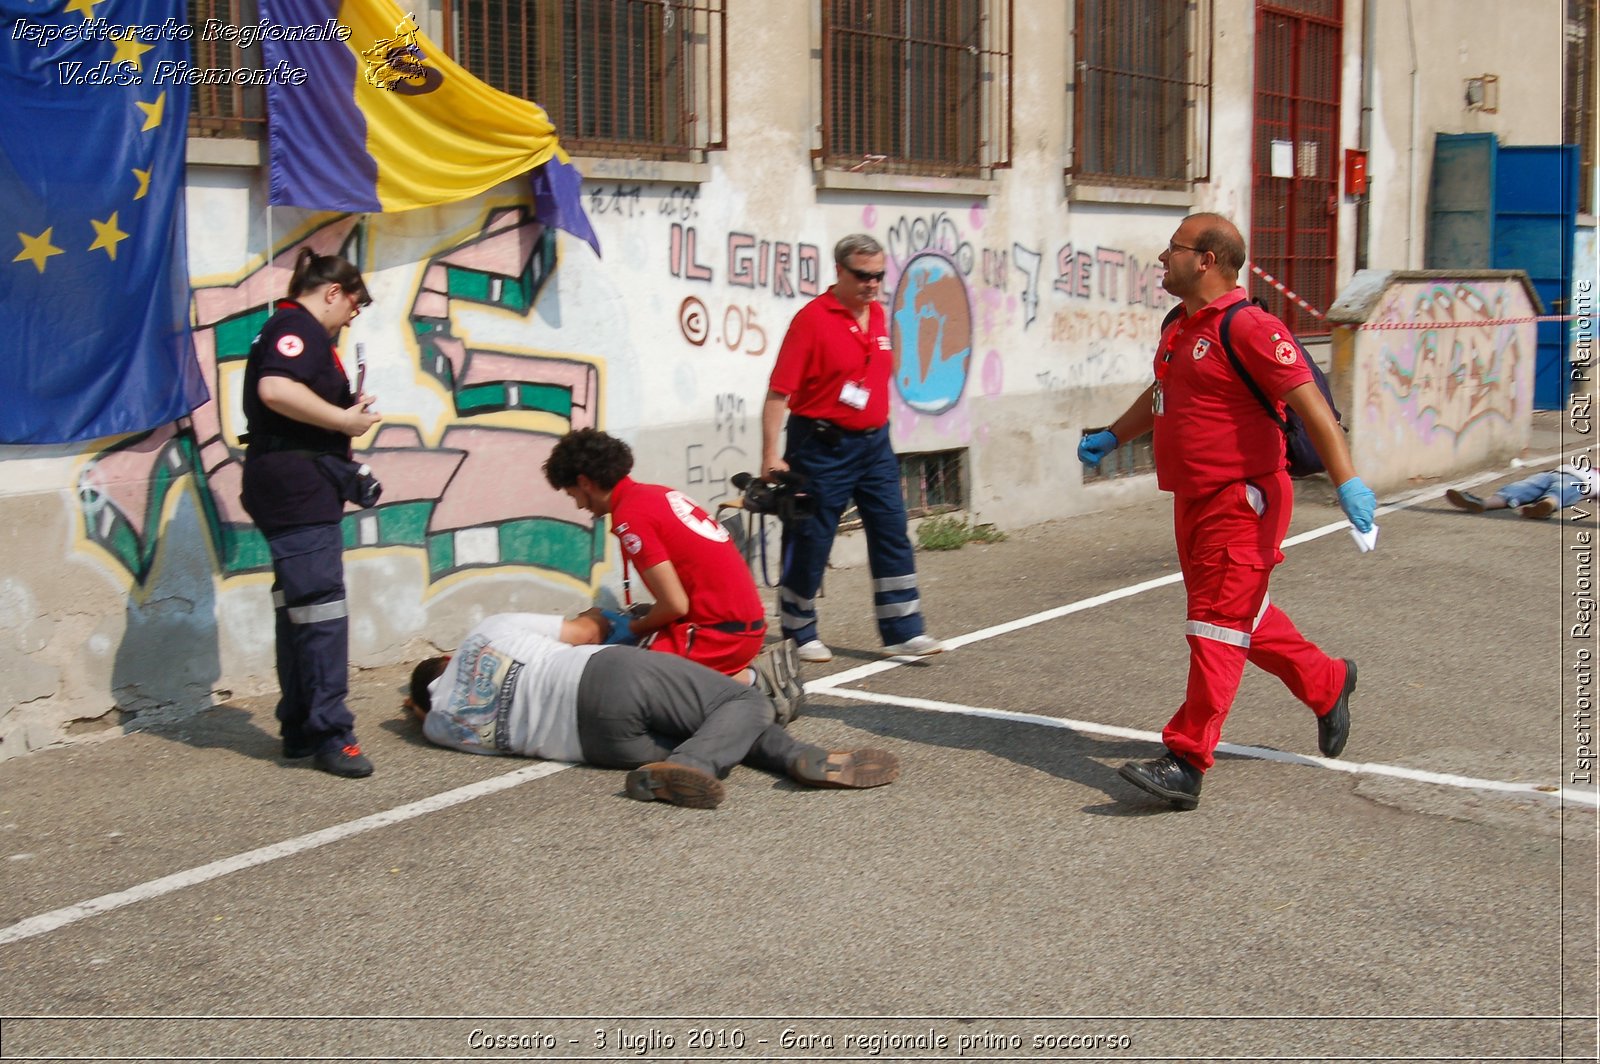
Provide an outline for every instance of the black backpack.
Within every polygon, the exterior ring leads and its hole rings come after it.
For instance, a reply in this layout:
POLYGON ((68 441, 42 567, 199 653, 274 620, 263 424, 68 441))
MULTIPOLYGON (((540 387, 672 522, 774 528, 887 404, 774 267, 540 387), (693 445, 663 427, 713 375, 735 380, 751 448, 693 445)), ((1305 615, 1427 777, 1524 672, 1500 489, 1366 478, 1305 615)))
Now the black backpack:
MULTIPOLYGON (((1283 418, 1278 415, 1274 405, 1247 371, 1235 352, 1230 341, 1231 321, 1238 312, 1251 305, 1267 309, 1258 298, 1233 304, 1225 312, 1219 328, 1220 343, 1233 368, 1268 415, 1283 433, 1285 441, 1286 470, 1292 478, 1302 478, 1325 472, 1325 466, 1314 446, 1299 415, 1291 407, 1285 406, 1283 418)), ((1326 376, 1293 333, 1286 333, 1311 371, 1313 379, 1341 430, 1348 432, 1342 423, 1342 416, 1334 402, 1326 376)), ((1160 328, 1163 333, 1182 312, 1182 303, 1170 310, 1160 328)))

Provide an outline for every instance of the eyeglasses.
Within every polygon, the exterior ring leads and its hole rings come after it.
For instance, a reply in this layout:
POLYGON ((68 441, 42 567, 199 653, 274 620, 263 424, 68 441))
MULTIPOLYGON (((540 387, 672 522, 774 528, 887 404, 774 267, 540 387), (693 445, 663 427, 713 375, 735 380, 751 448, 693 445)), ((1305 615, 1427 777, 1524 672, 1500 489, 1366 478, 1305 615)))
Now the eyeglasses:
POLYGON ((1194 246, 1184 245, 1173 242, 1169 242, 1167 249, 1167 253, 1169 256, 1176 251, 1183 250, 1194 252, 1198 254, 1206 254, 1207 252, 1194 246))
POLYGON ((863 283, 883 282, 886 272, 882 270, 874 272, 870 272, 857 270, 850 266, 841 264, 844 269, 863 283))

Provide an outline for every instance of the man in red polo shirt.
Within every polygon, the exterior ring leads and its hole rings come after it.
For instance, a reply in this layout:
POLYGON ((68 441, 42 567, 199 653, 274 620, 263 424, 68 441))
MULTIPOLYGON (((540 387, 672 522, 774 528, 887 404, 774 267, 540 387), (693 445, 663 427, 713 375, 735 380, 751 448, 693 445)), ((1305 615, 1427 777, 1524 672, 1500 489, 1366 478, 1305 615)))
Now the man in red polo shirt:
POLYGON ((556 443, 544 467, 548 482, 595 516, 611 515, 612 530, 621 543, 625 564, 636 569, 655 600, 648 613, 629 622, 630 642, 651 639, 650 648, 688 658, 739 679, 761 651, 766 627, 763 604, 749 569, 727 530, 690 497, 661 485, 638 483, 628 476, 634 459, 628 444, 595 429, 579 429, 568 434, 556 443))
POLYGON ((943 651, 943 643, 925 633, 912 545, 909 538, 898 461, 891 446, 888 424, 893 353, 879 296, 885 273, 884 248, 869 234, 853 234, 836 244, 837 283, 798 311, 780 347, 763 408, 763 475, 792 470, 805 476, 818 504, 813 515, 785 524, 779 597, 782 632, 796 641, 801 661, 831 661, 832 653, 819 637, 815 604, 841 515, 853 499, 865 530, 879 635, 888 654, 923 656, 943 651), (780 455, 779 440, 786 410, 789 414, 785 444, 780 455))
MULTIPOLYGON (((1174 494, 1176 544, 1186 589, 1190 664, 1186 698, 1163 732, 1167 756, 1121 767, 1122 778, 1182 809, 1193 809, 1247 661, 1277 676, 1318 718, 1318 749, 1327 757, 1339 757, 1349 734, 1348 700, 1356 684, 1355 662, 1331 658, 1306 639, 1268 596, 1268 581, 1290 521, 1293 497, 1281 429, 1268 417, 1224 352, 1219 330, 1230 308, 1247 300, 1236 280, 1247 256, 1238 228, 1221 215, 1202 213, 1185 218, 1161 256, 1164 289, 1183 300, 1183 310, 1160 336, 1153 383, 1108 429, 1085 436, 1078 449, 1081 462, 1096 465, 1121 443, 1152 431, 1158 487, 1174 494)), ((1340 428, 1285 324, 1248 303, 1232 313, 1228 327, 1231 347, 1265 395, 1299 413, 1338 493, 1341 507, 1356 530, 1371 530, 1377 498, 1357 476, 1340 428)))

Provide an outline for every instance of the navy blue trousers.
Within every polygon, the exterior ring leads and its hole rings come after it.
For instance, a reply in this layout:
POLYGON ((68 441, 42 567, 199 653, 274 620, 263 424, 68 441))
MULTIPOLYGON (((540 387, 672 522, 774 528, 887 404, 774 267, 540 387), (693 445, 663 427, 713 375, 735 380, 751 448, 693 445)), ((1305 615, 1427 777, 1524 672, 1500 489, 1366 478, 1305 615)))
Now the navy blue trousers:
POLYGON ((348 612, 342 568, 343 539, 339 523, 297 527, 267 535, 275 579, 272 587, 276 627, 276 661, 281 693, 277 708, 281 735, 287 743, 320 749, 336 748, 355 742, 353 714, 348 710, 348 612))
POLYGON ((868 434, 843 436, 835 447, 818 440, 810 419, 790 417, 787 432, 785 458, 791 468, 809 478, 808 488, 818 497, 817 513, 783 528, 784 563, 779 592, 782 633, 802 644, 818 637, 815 597, 820 589, 841 516, 853 500, 859 512, 866 537, 876 619, 882 644, 892 646, 924 633, 925 625, 921 611, 913 548, 909 538, 898 461, 893 451, 887 425, 868 434))

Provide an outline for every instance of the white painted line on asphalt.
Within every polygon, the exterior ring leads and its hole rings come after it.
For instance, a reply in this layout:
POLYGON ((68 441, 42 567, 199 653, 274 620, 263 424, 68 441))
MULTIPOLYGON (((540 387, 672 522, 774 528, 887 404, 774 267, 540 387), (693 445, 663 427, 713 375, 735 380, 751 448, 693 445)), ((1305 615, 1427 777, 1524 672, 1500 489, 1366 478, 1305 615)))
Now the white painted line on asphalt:
POLYGON ((0 946, 38 936, 105 912, 181 890, 241 870, 331 844, 369 831, 409 820, 545 777, 574 766, 564 762, 539 762, 505 774, 437 794, 421 800, 140 884, 131 888, 26 919, 0 929, 0 946))
MULTIPOLYGON (((1595 792, 1485 779, 1419 770, 1377 763, 1360 763, 1281 751, 1271 748, 1227 743, 1218 744, 1217 752, 1260 760, 1314 766, 1355 775, 1379 776, 1464 789, 1522 794, 1600 808, 1600 795, 1595 792)), ((861 701, 943 713, 1009 721, 1063 729, 1081 733, 1161 743, 1160 733, 1071 719, 854 690, 830 689, 828 695, 861 701)))

